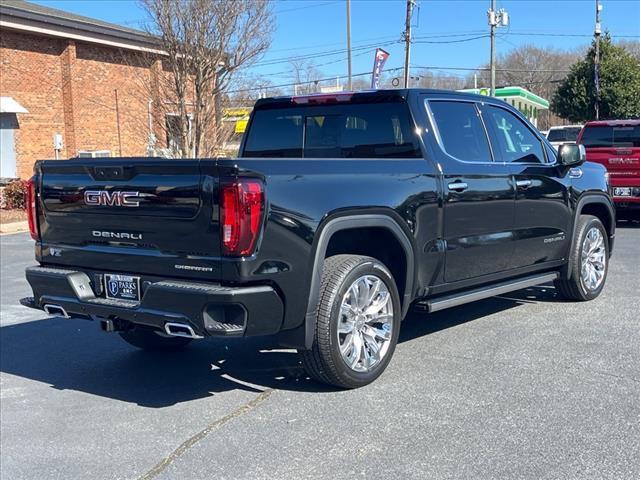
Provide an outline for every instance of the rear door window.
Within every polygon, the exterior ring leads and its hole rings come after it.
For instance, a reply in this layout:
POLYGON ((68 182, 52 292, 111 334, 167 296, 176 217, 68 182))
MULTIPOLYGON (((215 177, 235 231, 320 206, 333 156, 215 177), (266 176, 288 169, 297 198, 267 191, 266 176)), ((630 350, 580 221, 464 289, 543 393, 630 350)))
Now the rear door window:
POLYGON ((317 158, 422 158, 414 126, 406 103, 392 103, 353 104, 337 105, 321 105, 290 109, 256 110, 249 130, 243 156, 248 157, 294 157, 317 158), (293 111, 300 114, 292 115, 293 111))
POLYGON ((636 147, 640 147, 640 126, 620 126, 596 125, 585 127, 584 132, 581 139, 581 143, 586 147, 627 147, 631 148, 636 147))
POLYGON ((429 105, 437 127, 442 146, 446 153, 457 159, 469 162, 491 162, 492 158, 487 137, 476 107, 474 103, 453 101, 430 101, 429 105))

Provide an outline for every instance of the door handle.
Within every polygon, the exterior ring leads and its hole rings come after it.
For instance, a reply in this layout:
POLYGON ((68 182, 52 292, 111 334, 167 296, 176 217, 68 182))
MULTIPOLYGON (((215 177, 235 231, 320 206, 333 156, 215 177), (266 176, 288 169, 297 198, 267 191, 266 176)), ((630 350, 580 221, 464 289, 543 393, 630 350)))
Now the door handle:
POLYGON ((463 182, 456 181, 456 182, 448 184, 448 189, 452 191, 461 192, 467 189, 468 189, 468 184, 463 182))
POLYGON ((532 181, 530 180, 519 180, 517 181, 516 182, 516 186, 521 189, 525 189, 529 188, 532 184, 532 181))

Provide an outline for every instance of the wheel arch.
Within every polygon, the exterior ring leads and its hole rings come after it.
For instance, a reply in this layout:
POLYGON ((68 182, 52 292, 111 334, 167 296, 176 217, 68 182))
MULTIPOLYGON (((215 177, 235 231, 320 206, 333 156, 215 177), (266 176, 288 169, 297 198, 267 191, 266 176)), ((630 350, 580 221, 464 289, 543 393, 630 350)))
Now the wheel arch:
MULTIPOLYGON (((346 232, 350 230, 363 231, 371 229, 380 229, 389 233, 401 248, 404 256, 404 266, 405 276, 401 291, 402 313, 403 319, 413 299, 412 296, 415 272, 415 259, 413 245, 409 237, 392 214, 378 213, 366 213, 342 215, 325 220, 321 226, 317 235, 317 240, 313 258, 309 296, 305 318, 305 348, 311 348, 315 331, 316 311, 324 262, 328 252, 332 253, 330 249, 332 239, 336 238, 342 232, 346 232)), ((340 251, 336 253, 347 253, 362 254, 362 251, 348 252, 340 251)), ((393 273, 394 268, 390 267, 393 273)))
MULTIPOLYGON (((607 232, 609 247, 609 253, 611 256, 615 234, 615 210, 609 197, 605 193, 597 194, 593 193, 581 197, 576 205, 572 229, 572 240, 575 238, 579 215, 592 215, 596 217, 601 221, 607 232)), ((569 254, 566 274, 566 278, 571 278, 572 266, 572 256, 569 254)))

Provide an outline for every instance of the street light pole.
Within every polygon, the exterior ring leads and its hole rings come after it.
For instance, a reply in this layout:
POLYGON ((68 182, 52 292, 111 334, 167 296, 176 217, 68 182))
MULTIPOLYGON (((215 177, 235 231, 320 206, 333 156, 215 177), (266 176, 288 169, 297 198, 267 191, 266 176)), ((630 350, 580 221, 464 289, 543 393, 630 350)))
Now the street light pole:
POLYGON ((410 68, 410 59, 411 37, 411 23, 412 11, 414 4, 415 0, 407 0, 406 11, 405 31, 403 32, 405 43, 405 52, 404 75, 404 88, 409 88, 410 68))
POLYGON ((350 0, 346 0, 346 9, 347 31, 347 35, 348 67, 348 90, 351 91, 352 89, 352 63, 351 40, 351 11, 350 6, 351 2, 350 0))

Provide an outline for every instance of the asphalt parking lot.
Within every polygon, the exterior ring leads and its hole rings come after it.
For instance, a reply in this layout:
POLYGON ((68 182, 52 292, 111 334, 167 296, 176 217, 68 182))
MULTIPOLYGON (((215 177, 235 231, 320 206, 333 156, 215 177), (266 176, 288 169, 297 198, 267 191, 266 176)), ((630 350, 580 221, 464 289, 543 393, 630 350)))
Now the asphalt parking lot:
POLYGON ((32 243, 27 234, 1 236, 0 411, 0 472, 2 479, 135 479, 338 478, 371 477, 379 478, 640 479, 640 226, 619 225, 607 286, 601 297, 590 303, 566 303, 557 299, 553 287, 538 287, 433 314, 412 313, 402 328, 401 342, 386 373, 372 385, 355 391, 335 391, 306 379, 293 351, 264 349, 264 341, 201 341, 182 353, 158 355, 138 351, 113 334, 102 333, 95 322, 48 317, 18 305, 18 298, 31 294, 22 271, 33 262, 32 243))

